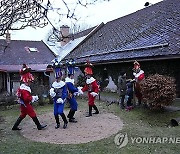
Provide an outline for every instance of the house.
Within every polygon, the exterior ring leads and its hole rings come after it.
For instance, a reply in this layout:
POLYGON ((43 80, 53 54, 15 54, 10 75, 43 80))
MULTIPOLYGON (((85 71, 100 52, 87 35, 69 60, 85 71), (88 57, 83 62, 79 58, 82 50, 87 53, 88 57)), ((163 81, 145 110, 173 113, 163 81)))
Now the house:
POLYGON ((49 78, 44 75, 44 71, 46 70, 46 66, 51 62, 51 60, 55 58, 55 56, 53 52, 49 49, 43 41, 32 41, 16 40, 12 40, 8 43, 7 44, 6 40, 1 39, 0 42, 0 92, 5 91, 6 91, 11 94, 15 93, 20 84, 20 78, 19 71, 22 67, 23 62, 24 63, 33 70, 32 71, 32 72, 39 86, 40 85, 46 85, 50 84, 48 83, 49 78))
MULTIPOLYGON (((71 58, 75 59, 79 66, 83 69, 83 65, 87 59, 94 64, 94 73, 97 78, 103 83, 108 76, 112 77, 113 81, 117 86, 117 79, 119 75, 120 71, 125 70, 129 78, 133 78, 132 73, 133 64, 134 60, 138 60, 141 64, 141 68, 145 71, 145 76, 156 73, 162 74, 174 77, 176 79, 177 91, 177 97, 180 97, 180 36, 180 5, 179 0, 165 0, 160 2, 133 13, 109 22, 105 24, 95 33, 85 41, 77 47, 70 52, 63 60, 71 58)), ((106 85, 102 85, 105 87, 106 85)))
MULTIPOLYGON (((105 23, 102 23, 98 25, 82 31, 72 34, 69 31, 69 27, 66 25, 62 25, 60 28, 60 33, 61 31, 60 38, 60 42, 54 42, 50 39, 52 41, 46 42, 46 44, 52 51, 53 51, 56 56, 56 59, 58 59, 58 61, 62 61, 63 58, 67 55, 73 50, 83 43, 84 42, 101 28, 104 24, 105 23)), ((51 69, 47 69, 46 74, 47 72, 50 77, 51 82, 54 75, 51 69)), ((76 69, 75 78, 75 79, 82 73, 80 69, 76 69)), ((75 81, 75 82, 77 81, 76 79, 75 81)), ((53 62, 53 59, 52 60, 53 62)))

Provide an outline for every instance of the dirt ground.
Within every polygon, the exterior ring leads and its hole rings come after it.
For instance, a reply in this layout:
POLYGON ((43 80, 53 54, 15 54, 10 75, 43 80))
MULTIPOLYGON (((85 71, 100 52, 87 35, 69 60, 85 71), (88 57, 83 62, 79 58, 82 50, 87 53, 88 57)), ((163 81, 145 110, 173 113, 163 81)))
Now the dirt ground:
MULTIPOLYGON (((53 113, 49 113, 42 115, 38 116, 39 120, 42 124, 46 124, 48 125, 46 129, 44 130, 37 130, 36 126, 33 121, 29 118, 30 119, 25 119, 23 123, 22 122, 22 127, 21 134, 25 137, 31 140, 42 142, 60 144, 72 144, 87 143, 92 141, 96 141, 101 139, 110 137, 112 135, 117 133, 122 129, 123 125, 123 124, 122 120, 118 117, 111 113, 101 113, 97 115, 93 115, 92 117, 85 117, 86 113, 86 111, 78 110, 76 114, 75 113, 75 117, 78 122, 76 123, 68 123, 68 127, 65 129, 62 128, 63 124, 61 117, 60 116, 61 124, 61 125, 59 129, 55 129, 55 125, 56 125, 53 113)), ((65 111, 66 116, 67 115, 67 111, 65 111)))

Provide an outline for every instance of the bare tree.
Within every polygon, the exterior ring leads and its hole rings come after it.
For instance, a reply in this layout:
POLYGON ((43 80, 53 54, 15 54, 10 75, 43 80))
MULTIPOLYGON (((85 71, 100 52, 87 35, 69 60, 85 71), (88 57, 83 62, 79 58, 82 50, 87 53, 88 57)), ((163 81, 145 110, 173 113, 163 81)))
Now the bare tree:
POLYGON ((47 24, 51 24, 53 27, 54 31, 59 31, 55 27, 50 19, 52 14, 49 13, 53 11, 57 13, 59 18, 59 22, 61 21, 61 17, 67 16, 65 17, 67 18, 77 20, 76 16, 75 11, 78 5, 80 5, 86 7, 90 4, 94 4, 95 2, 102 1, 110 1, 108 0, 73 0, 73 8, 72 6, 71 8, 72 0, 57 0, 60 5, 60 7, 54 6, 53 3, 56 0, 0 0, 0 36, 2 36, 9 30, 20 30, 25 28, 29 26, 32 27, 39 27, 41 28, 46 26, 47 24))
MULTIPOLYGON (((64 37, 62 35, 60 32, 60 31, 57 30, 58 28, 57 29, 53 28, 49 30, 47 34, 47 38, 45 40, 48 42, 46 43, 50 42, 50 44, 53 43, 62 41, 64 37)), ((93 27, 89 24, 85 23, 85 22, 80 24, 77 22, 73 23, 71 23, 70 28, 70 34, 72 34, 72 35, 87 29, 93 27)), ((62 26, 63 25, 59 25, 58 27, 62 26)))

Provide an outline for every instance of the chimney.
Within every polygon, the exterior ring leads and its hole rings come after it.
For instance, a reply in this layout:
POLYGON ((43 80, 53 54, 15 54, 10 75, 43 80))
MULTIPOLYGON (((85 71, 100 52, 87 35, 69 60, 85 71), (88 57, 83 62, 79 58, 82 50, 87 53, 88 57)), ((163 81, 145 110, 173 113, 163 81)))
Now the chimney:
POLYGON ((63 46, 67 44, 70 40, 69 35, 69 30, 70 28, 66 25, 62 25, 60 28, 61 35, 60 33, 61 37, 60 35, 61 41, 61 46, 63 46))

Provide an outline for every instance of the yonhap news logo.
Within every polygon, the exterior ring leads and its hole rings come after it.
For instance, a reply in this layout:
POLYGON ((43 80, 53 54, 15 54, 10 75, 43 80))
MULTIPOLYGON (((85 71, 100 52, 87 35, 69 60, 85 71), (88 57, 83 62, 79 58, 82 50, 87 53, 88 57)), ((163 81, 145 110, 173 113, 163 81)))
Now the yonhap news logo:
POLYGON ((114 142, 118 147, 119 148, 125 147, 128 143, 128 142, 132 144, 179 144, 180 142, 180 137, 156 137, 158 136, 152 137, 154 136, 148 137, 139 137, 141 136, 135 137, 128 137, 127 133, 124 134, 120 133, 116 135, 114 139, 114 142))
POLYGON ((120 133, 116 135, 114 139, 115 144, 118 146, 120 147, 118 148, 121 148, 127 145, 128 143, 128 139, 127 132, 125 135, 120 133))

